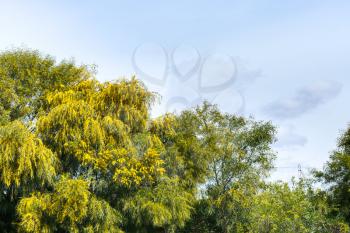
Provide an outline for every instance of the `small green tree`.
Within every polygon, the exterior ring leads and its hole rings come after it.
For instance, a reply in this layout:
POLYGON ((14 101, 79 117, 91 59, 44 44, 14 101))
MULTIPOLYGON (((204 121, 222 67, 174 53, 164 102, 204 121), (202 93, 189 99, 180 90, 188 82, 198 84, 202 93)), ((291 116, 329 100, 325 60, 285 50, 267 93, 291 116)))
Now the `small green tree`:
POLYGON ((326 204, 322 201, 324 201, 317 191, 313 190, 308 182, 304 182, 304 179, 297 182, 293 181, 292 187, 286 183, 273 183, 268 185, 253 198, 254 202, 251 214, 249 232, 263 233, 302 232, 308 233, 317 232, 342 232, 344 233, 349 232, 349 227, 343 222, 335 219, 327 218, 330 210, 326 204))
POLYGON ((338 141, 338 149, 331 154, 330 159, 326 164, 323 171, 315 171, 314 173, 317 178, 325 184, 328 188, 326 191, 328 195, 328 199, 329 203, 333 208, 332 215, 336 217, 341 217, 345 219, 348 224, 350 224, 350 158, 350 126, 341 136, 338 141))
POLYGON ((190 123, 187 131, 193 131, 192 135, 196 135, 199 142, 199 151, 204 155, 199 158, 200 165, 206 167, 204 175, 206 179, 202 184, 203 189, 202 199, 198 200, 193 216, 185 231, 198 232, 247 232, 249 225, 249 213, 250 213, 254 195, 259 189, 263 178, 267 176, 269 171, 272 167, 272 161, 274 158, 274 154, 270 147, 275 138, 275 129, 270 123, 258 122, 229 114, 222 114, 215 105, 205 104, 193 110, 185 111, 180 118, 191 119, 194 123, 190 123))

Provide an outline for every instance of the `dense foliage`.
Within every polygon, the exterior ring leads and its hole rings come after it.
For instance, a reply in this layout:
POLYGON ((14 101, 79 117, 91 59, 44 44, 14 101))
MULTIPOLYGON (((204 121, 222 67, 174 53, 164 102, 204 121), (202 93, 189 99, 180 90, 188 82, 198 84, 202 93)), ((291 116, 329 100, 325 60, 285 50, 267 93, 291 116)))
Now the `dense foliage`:
POLYGON ((350 223, 350 126, 341 136, 338 141, 338 149, 333 152, 330 157, 330 161, 326 164, 324 170, 315 172, 316 177, 326 184, 327 188, 325 192, 327 196, 329 205, 333 207, 332 216, 339 217, 339 216, 345 219, 347 223, 350 223))
POLYGON ((102 83, 95 79, 93 69, 87 66, 76 66, 73 61, 65 61, 58 64, 52 57, 45 57, 36 51, 16 50, 0 54, 0 232, 186 232, 196 232, 200 233, 219 232, 227 233, 232 232, 349 232, 349 163, 347 157, 350 153, 349 132, 342 137, 339 150, 334 153, 324 172, 318 172, 317 176, 332 184, 329 190, 316 190, 309 180, 293 181, 292 185, 279 182, 272 183, 265 181, 272 169, 275 156, 271 146, 275 140, 275 129, 270 122, 258 122, 253 119, 222 113, 217 107, 206 102, 195 108, 186 110, 178 114, 168 114, 154 119, 150 117, 150 111, 156 96, 134 78, 102 83))

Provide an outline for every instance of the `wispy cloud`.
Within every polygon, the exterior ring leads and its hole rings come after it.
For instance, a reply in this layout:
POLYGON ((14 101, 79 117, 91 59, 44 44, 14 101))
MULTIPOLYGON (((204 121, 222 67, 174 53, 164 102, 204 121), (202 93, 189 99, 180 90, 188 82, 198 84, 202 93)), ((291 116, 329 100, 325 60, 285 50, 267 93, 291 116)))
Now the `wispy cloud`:
POLYGON ((308 140, 306 137, 297 133, 294 126, 288 125, 289 126, 284 126, 279 128, 278 133, 278 140, 275 146, 279 148, 294 148, 301 147, 307 144, 308 140))
POLYGON ((289 99, 276 101, 268 105, 263 108, 264 113, 272 117, 279 119, 283 119, 294 118, 299 116, 319 106, 336 97, 340 92, 343 86, 339 83, 334 81, 319 81, 321 82, 314 83, 299 90, 297 92, 294 97, 289 99))

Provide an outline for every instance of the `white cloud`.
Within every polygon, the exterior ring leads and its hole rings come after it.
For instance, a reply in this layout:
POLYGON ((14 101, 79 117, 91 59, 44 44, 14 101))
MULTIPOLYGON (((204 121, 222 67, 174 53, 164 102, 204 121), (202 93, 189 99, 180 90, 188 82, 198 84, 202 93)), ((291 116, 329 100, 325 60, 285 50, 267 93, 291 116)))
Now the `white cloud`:
POLYGON ((336 97, 341 91, 342 85, 337 82, 333 81, 321 81, 308 86, 307 86, 297 91, 293 98, 283 100, 279 100, 272 103, 268 105, 263 108, 264 113, 274 118, 281 119, 294 118, 299 116, 319 106, 336 97))
POLYGON ((308 141, 306 137, 297 133, 295 127, 291 125, 287 125, 289 126, 284 126, 279 128, 278 131, 278 137, 277 135, 278 140, 276 144, 274 145, 278 148, 286 148, 293 149, 299 147, 305 146, 308 141))

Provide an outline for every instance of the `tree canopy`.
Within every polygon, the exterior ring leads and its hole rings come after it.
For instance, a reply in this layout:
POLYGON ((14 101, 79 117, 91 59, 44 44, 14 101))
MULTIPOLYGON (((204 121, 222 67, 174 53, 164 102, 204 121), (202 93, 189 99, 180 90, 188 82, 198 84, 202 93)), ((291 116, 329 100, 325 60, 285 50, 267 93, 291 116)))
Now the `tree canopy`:
POLYGON ((348 127, 338 140, 338 148, 330 154, 330 159, 325 166, 323 171, 316 171, 314 172, 317 178, 325 184, 326 184, 327 188, 325 191, 328 197, 328 202, 333 208, 332 215, 338 217, 340 216, 346 219, 347 222, 350 223, 350 157, 350 127, 348 127))
POLYGON ((179 232, 233 232, 349 232, 348 180, 349 130, 341 139, 339 145, 340 149, 334 153, 324 172, 316 173, 331 185, 328 191, 315 189, 308 180, 295 181, 292 185, 279 182, 270 182, 266 180, 273 166, 276 155, 271 146, 276 140, 276 128, 270 123, 221 112, 217 106, 205 102, 194 108, 185 110, 177 114, 169 113, 153 119, 149 113, 158 95, 151 92, 136 77, 103 83, 96 80, 93 67, 76 65, 73 61, 56 62, 53 57, 42 55, 36 51, 18 49, 0 53, 0 231, 5 232, 164 232, 172 233, 179 232))

